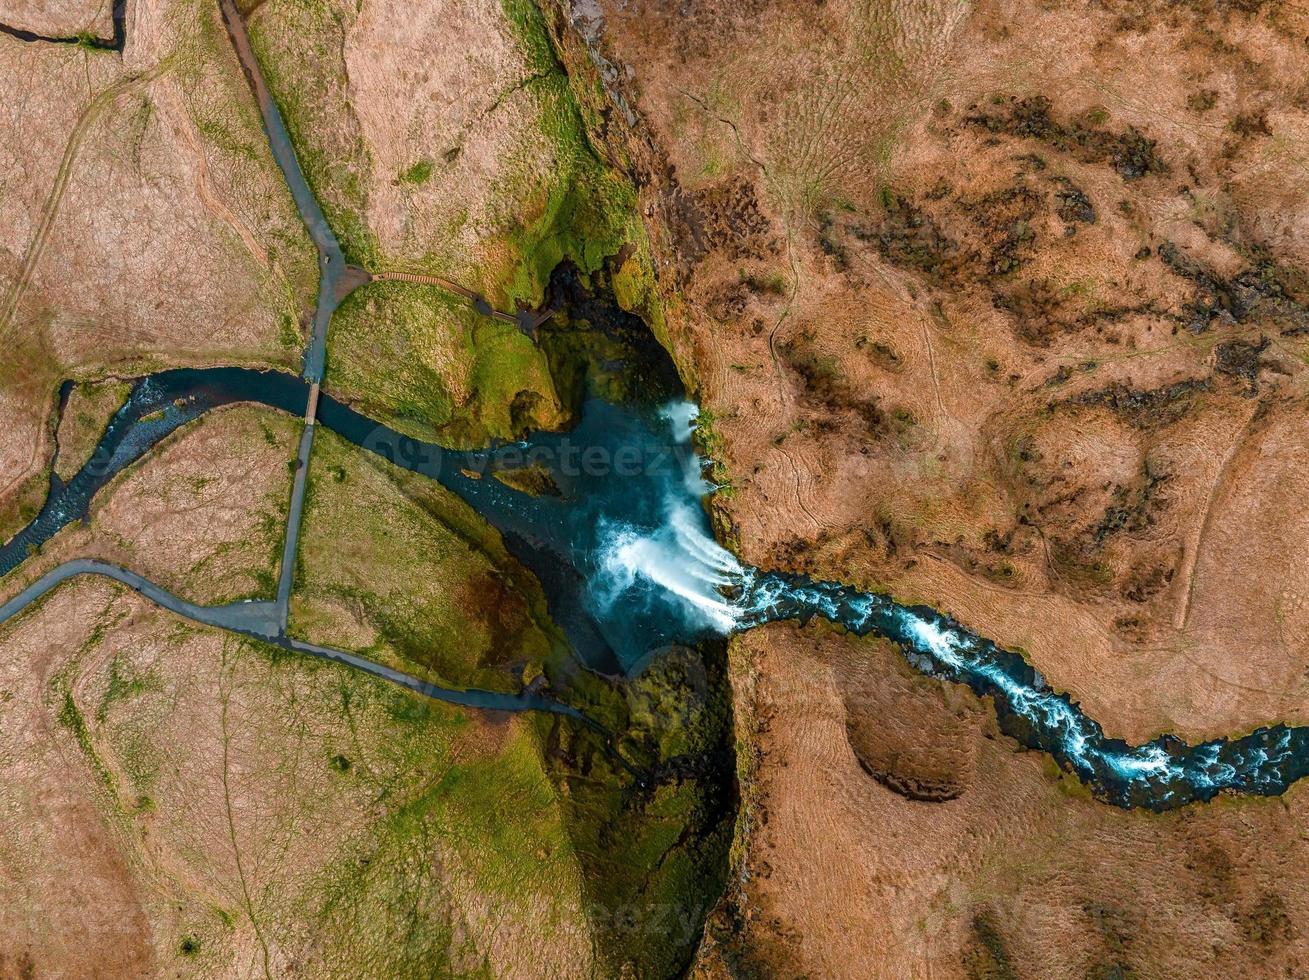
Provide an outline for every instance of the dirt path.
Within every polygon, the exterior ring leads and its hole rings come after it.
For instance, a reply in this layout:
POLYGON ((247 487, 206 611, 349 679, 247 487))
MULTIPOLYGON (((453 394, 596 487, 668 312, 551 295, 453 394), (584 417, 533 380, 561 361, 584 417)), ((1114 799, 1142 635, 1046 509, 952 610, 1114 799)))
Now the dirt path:
MULTIPOLYGON (((4 298, 0 313, 0 346, 9 346, 11 334, 22 299, 43 253, 79 153, 88 131, 120 96, 148 83, 167 70, 167 64, 162 62, 145 73, 121 80, 95 96, 78 118, 71 133, 50 191, 41 212, 37 227, 25 253, 18 276, 4 298)), ((0 488, 0 496, 6 495, 37 470, 43 446, 35 445, 26 465, 16 477, 0 488)))
POLYGON ((0 625, 8 622, 69 580, 86 575, 105 577, 124 585, 164 609, 188 620, 292 651, 332 661, 403 687, 430 698, 472 708, 508 711, 544 711, 582 718, 581 714, 571 707, 537 695, 445 688, 341 650, 300 641, 286 636, 277 620, 274 603, 266 601, 241 601, 219 606, 202 606, 180 598, 140 575, 114 564, 93 559, 73 559, 56 567, 0 606, 0 625))
POLYGON ((147 72, 117 82, 94 97, 79 117, 71 133, 36 230, 25 254, 20 273, 7 295, 0 316, 0 343, 6 341, 19 305, 43 252, 80 150, 89 129, 119 97, 155 79, 168 68, 165 60, 147 72))
POLYGON ((1199 553, 1211 522, 1214 505, 1224 486, 1231 463, 1246 443, 1246 436, 1259 413, 1255 408, 1236 434, 1228 451, 1221 463, 1201 510, 1194 535, 1186 546, 1179 578, 1182 585, 1179 603, 1174 616, 1174 628, 1184 632, 1189 617, 1199 553))

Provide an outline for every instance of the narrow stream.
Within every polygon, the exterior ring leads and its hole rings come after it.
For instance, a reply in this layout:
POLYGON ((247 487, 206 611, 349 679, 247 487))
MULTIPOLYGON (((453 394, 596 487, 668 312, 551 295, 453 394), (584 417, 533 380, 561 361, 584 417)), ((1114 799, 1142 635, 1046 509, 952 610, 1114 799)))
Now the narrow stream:
POLYGON ((252 400, 296 415, 304 411, 308 388, 300 379, 274 372, 263 373, 237 368, 217 368, 205 370, 183 369, 158 373, 136 381, 127 400, 112 419, 89 461, 66 483, 52 472, 49 492, 40 513, 0 548, 0 578, 8 574, 63 527, 87 516, 92 497, 122 469, 138 459, 174 430, 212 409, 235 401, 252 400))
POLYGON ((126 0, 113 0, 111 8, 111 19, 112 35, 107 38, 96 36, 86 32, 62 36, 42 34, 0 22, 0 32, 25 42, 73 45, 100 51, 123 52, 126 41, 126 0))

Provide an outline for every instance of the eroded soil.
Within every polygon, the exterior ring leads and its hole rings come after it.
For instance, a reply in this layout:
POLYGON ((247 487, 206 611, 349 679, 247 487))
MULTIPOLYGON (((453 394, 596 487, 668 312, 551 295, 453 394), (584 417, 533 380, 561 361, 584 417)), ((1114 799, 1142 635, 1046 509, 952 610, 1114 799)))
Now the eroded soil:
MULTIPOLYGON (((751 563, 848 581, 942 608, 1030 660, 1112 734, 1136 742, 1168 730, 1193 740, 1305 717, 1302 486, 1306 467, 1306 229, 1304 12, 1291 4, 907 4, 777 3, 563 5, 553 24, 571 70, 601 85, 614 109, 595 130, 635 174, 674 315, 667 331, 710 416, 710 439, 731 487, 714 498, 719 527, 751 563)), ((740 823, 748 885, 727 915, 748 936, 736 962, 786 974, 1050 975, 1134 969, 1146 975, 1216 969, 1252 976, 1298 966, 1285 941, 1306 913, 1277 883, 1297 839, 1296 803, 1215 804, 1166 821, 1107 813, 1063 796, 1034 758, 1015 759, 978 714, 896 675, 893 662, 856 660, 810 631, 783 641, 747 639, 734 678, 740 713, 760 705, 758 781, 767 808, 740 823), (1017 920, 987 904, 1004 879, 984 867, 1030 856, 1050 871, 1019 868, 1013 899, 1049 913, 1017 920), (819 689, 819 721, 791 702, 789 683, 819 689), (1221 954, 1188 932, 1192 912, 1231 946, 1221 954), (1214 874, 1228 867, 1221 901, 1183 875, 1214 874), (1057 920, 1071 943, 1040 940, 1057 920), (1191 856, 1212 843, 1228 861, 1191 856)))

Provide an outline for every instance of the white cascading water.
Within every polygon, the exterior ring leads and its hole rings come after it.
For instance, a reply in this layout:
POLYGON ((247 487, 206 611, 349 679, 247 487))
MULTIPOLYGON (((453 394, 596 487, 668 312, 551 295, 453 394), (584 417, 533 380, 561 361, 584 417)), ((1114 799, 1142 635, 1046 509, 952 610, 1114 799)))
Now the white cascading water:
POLYGON ((678 444, 689 444, 694 433, 699 415, 699 407, 693 402, 684 400, 670 403, 660 410, 660 416, 667 421, 670 425, 674 439, 678 444))
MULTIPOLYGON (((737 626, 744 611, 728 594, 738 593, 748 577, 738 560, 708 533, 699 500, 714 487, 703 478, 703 461, 691 451, 683 451, 679 457, 684 475, 681 485, 671 484, 665 489, 662 524, 655 528, 642 528, 615 522, 602 526, 599 541, 598 581, 593 583, 594 592, 604 607, 611 607, 620 600, 629 601, 643 588, 680 598, 693 625, 726 634, 737 626)), ((700 411, 692 401, 673 402, 661 410, 660 416, 668 423, 676 446, 689 447, 700 411)))
MULTIPOLYGON (((1259 731, 1240 743, 1206 743, 1176 754, 1157 742, 1134 747, 1108 741, 1099 727, 1067 699, 1050 689, 1038 675, 1023 680, 1010 675, 987 642, 960 627, 897 605, 887 596, 855 592, 835 582, 813 582, 745 567, 710 535, 700 505, 700 496, 714 488, 702 477, 703 461, 689 451, 682 453, 684 480, 671 480, 664 492, 663 522, 653 529, 620 524, 602 526, 595 594, 607 608, 621 602, 643 602, 657 596, 677 598, 689 625, 724 634, 798 612, 821 615, 863 635, 875 627, 874 616, 883 616, 882 630, 912 654, 928 661, 920 669, 1002 695, 1009 711, 1058 741, 1064 763, 1092 782, 1111 774, 1128 786, 1153 787, 1157 806, 1211 796, 1221 788, 1253 790, 1281 785, 1281 768, 1295 755, 1290 731, 1259 731)), ((678 445, 688 446, 696 425, 697 409, 691 402, 668 405, 662 412, 678 445)))
POLYGON ((701 527, 702 518, 682 502, 668 501, 665 526, 652 531, 624 525, 613 525, 603 530, 597 592, 604 604, 610 606, 644 584, 681 599, 695 625, 711 628, 720 633, 730 632, 738 623, 742 610, 723 590, 739 588, 743 580, 743 570, 733 555, 706 534, 701 527))
POLYGON ((692 449, 692 441, 699 416, 699 407, 692 401, 671 402, 658 413, 670 426, 674 442, 674 449, 682 469, 683 483, 682 489, 686 502, 697 504, 702 497, 718 488, 705 478, 706 461, 692 449))

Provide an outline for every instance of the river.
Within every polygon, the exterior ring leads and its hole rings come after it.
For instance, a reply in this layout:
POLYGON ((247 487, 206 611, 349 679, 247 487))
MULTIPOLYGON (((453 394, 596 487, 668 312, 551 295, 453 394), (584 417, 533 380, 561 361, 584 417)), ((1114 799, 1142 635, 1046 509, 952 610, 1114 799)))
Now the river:
MULTIPOLYGON (((896 643, 914 668, 993 698, 1002 729, 1028 748, 1048 752, 1103 802, 1166 811, 1225 791, 1275 796, 1309 772, 1309 729, 1279 725, 1192 746, 1166 735, 1138 747, 1110 737, 1065 694, 1054 691, 1026 661, 928 607, 910 607, 850 586, 743 566, 714 539, 704 511, 704 463, 691 448, 697 408, 686 400, 668 358, 632 316, 592 307, 573 289, 570 301, 590 321, 610 320, 629 336, 642 333, 648 341, 636 343, 622 403, 607 401, 591 390, 569 432, 535 434, 522 442, 478 451, 453 451, 400 434, 326 395, 318 401, 317 420, 357 446, 435 480, 460 496, 501 532, 511 553, 540 579, 551 611, 581 663, 615 676, 633 671, 653 652, 675 645, 692 645, 771 622, 821 616, 859 635, 880 635, 896 643)), ((67 484, 52 474, 49 496, 37 517, 0 548, 0 577, 12 572, 63 527, 86 516, 96 491, 174 430, 223 404, 248 401, 302 416, 325 370, 328 323, 343 294, 367 276, 349 277, 341 250, 298 164, 289 135, 251 52, 243 21, 231 0, 220 0, 223 16, 260 108, 270 146, 319 254, 322 279, 301 377, 235 368, 164 371, 138 380, 86 465, 67 484)), ((273 640, 286 644, 285 616, 307 466, 297 470, 273 632, 273 640)), ((45 593, 33 589, 31 598, 4 604, 1 623, 45 593)), ((146 582, 140 590, 178 608, 188 605, 146 582)), ((351 654, 299 645, 300 652, 350 661, 351 654)), ((309 462, 313 424, 302 438, 301 462, 309 462)), ((131 583, 131 572, 83 569, 131 583)), ((505 707, 541 708, 536 699, 519 698, 505 707)))
MULTIPOLYGON (((398 433, 326 395, 319 401, 319 422, 348 441, 401 467, 433 478, 465 500, 501 532, 511 553, 540 578, 551 611, 581 663, 607 674, 625 674, 654 652, 672 645, 689 645, 773 621, 821 616, 856 634, 884 636, 897 644, 914 668, 993 698, 1002 729, 1025 746, 1047 752, 1107 803, 1166 810, 1228 791, 1273 796, 1309 772, 1309 729, 1280 725, 1192 746, 1166 735, 1138 747, 1109 737, 1065 694, 1055 692, 1021 655, 1002 648, 928 607, 911 607, 844 585, 743 566, 713 539, 701 500, 710 488, 691 440, 697 410, 675 390, 657 387, 643 397, 616 405, 593 396, 584 401, 577 425, 564 433, 539 433, 522 442, 478 451, 454 451, 398 433), (530 491, 509 486, 524 472, 533 475, 530 491)), ((235 368, 165 371, 138 380, 89 461, 67 484, 52 476, 49 498, 39 515, 0 549, 0 574, 9 573, 64 526, 85 516, 96 491, 172 431, 220 405, 249 401, 292 414, 303 413, 310 385, 292 375, 235 368)))

